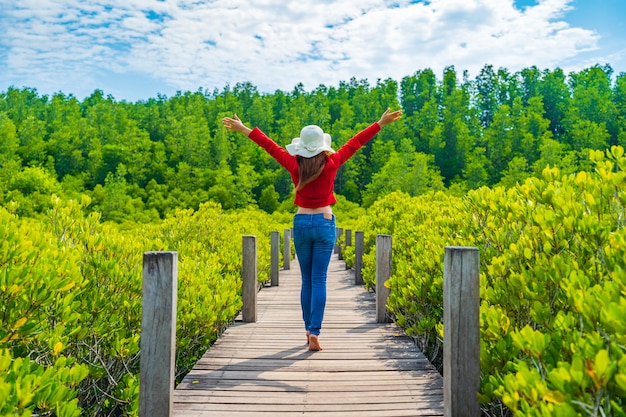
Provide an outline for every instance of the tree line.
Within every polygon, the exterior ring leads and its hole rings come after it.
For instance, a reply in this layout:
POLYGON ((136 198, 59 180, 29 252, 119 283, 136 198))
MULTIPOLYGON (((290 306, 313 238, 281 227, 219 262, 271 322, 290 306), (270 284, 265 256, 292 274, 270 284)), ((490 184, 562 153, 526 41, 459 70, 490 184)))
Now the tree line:
POLYGON ((51 193, 71 198, 90 197, 89 209, 101 212, 104 219, 116 221, 133 220, 149 222, 162 218, 177 208, 198 208, 202 202, 217 201, 225 210, 255 205, 268 212, 292 210, 293 188, 289 175, 255 144, 222 128, 221 118, 236 113, 247 125, 258 126, 281 145, 287 145, 306 124, 317 124, 332 136, 335 149, 379 117, 387 107, 404 109, 404 118, 375 137, 339 171, 336 181, 336 192, 348 201, 367 207, 386 194, 399 190, 415 197, 431 190, 444 190, 459 195, 482 186, 510 186, 542 171, 548 165, 566 173, 591 169, 588 150, 602 150, 614 145, 626 146, 626 73, 615 76, 611 67, 598 65, 567 74, 560 68, 541 70, 533 66, 514 73, 487 64, 473 80, 464 72, 460 78, 453 66, 445 69, 440 79, 431 69, 420 70, 399 80, 377 80, 375 84, 353 78, 333 86, 321 85, 307 92, 300 83, 290 92, 261 93, 252 83, 239 83, 210 91, 201 89, 134 102, 120 101, 98 89, 82 101, 60 92, 50 96, 38 94, 35 88, 9 88, 0 94, 0 203, 23 215, 33 215, 49 207, 51 193))

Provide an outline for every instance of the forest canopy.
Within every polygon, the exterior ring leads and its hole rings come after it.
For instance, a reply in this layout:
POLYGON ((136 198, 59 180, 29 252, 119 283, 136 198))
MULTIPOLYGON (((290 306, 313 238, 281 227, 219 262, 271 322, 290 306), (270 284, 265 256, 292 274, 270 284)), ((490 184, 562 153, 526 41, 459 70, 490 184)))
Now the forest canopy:
POLYGON ((447 67, 440 78, 428 68, 398 80, 377 80, 375 85, 353 78, 336 86, 321 85, 307 92, 300 83, 290 92, 261 93, 249 82, 210 91, 179 92, 173 97, 162 96, 132 103, 120 101, 98 89, 82 101, 60 92, 51 96, 39 95, 35 88, 9 88, 0 94, 0 203, 20 215, 33 215, 49 208, 51 194, 69 198, 90 197, 89 210, 101 212, 104 220, 150 222, 164 217, 178 208, 198 208, 203 202, 216 201, 225 209, 256 206, 268 212, 293 210, 293 187, 289 176, 276 162, 252 142, 221 127, 221 118, 236 113, 247 125, 258 126, 283 147, 298 135, 302 126, 315 123, 331 135, 335 149, 378 118, 387 107, 404 109, 403 119, 380 133, 339 170, 334 191, 346 200, 367 207, 383 196, 397 190, 415 197, 431 190, 446 190, 458 195, 483 186, 514 185, 550 166, 567 173, 591 169, 588 156, 590 150, 603 150, 615 145, 626 146, 626 74, 614 75, 611 66, 595 66, 566 75, 560 68, 541 70, 533 66, 514 73, 487 64, 473 80, 465 72, 460 79, 454 67, 447 67))

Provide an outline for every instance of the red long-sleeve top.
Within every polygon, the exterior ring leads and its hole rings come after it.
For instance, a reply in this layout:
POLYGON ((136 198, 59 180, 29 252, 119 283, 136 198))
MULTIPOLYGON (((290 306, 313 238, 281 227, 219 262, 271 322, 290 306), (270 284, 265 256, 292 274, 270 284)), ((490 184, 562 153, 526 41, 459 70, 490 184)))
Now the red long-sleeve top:
MULTIPOLYGON (((334 192, 334 181, 339 167, 351 157, 364 145, 376 135, 381 129, 379 123, 374 123, 353 137, 336 152, 327 156, 326 163, 321 175, 296 193, 294 204, 300 207, 309 208, 317 208, 333 204, 337 201, 334 192)), ((262 132, 259 128, 255 127, 248 137, 264 149, 282 166, 290 173, 293 183, 297 185, 299 181, 299 174, 297 157, 288 153, 285 149, 277 144, 262 132)))

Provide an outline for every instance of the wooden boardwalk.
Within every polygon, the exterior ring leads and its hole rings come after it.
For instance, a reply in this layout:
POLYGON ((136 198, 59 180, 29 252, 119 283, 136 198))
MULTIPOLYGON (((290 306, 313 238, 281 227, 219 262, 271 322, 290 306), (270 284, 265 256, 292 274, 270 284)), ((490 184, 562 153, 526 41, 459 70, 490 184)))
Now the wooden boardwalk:
POLYGON ((279 287, 264 287, 258 294, 256 323, 235 322, 207 352, 174 391, 174 416, 271 417, 317 416, 322 417, 360 417, 443 416, 443 378, 395 324, 376 324, 375 296, 354 283, 354 273, 333 255, 329 269, 326 310, 320 341, 323 351, 308 352, 299 303, 300 276, 297 262, 291 261, 291 270, 281 270, 279 287))

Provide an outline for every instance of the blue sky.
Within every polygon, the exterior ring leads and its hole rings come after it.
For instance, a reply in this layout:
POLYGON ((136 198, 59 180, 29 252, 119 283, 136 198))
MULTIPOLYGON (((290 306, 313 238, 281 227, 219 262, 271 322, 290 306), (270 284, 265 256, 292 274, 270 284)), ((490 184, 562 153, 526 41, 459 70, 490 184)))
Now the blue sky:
POLYGON ((486 63, 515 72, 533 65, 541 69, 561 68, 567 72, 578 71, 596 64, 611 64, 616 74, 626 71, 626 0, 297 0, 0 0, 0 93, 11 87, 34 88, 41 94, 65 93, 82 100, 98 88, 119 101, 147 100, 160 94, 170 97, 178 91, 219 90, 239 82, 251 82, 262 92, 291 91, 300 81, 308 91, 322 84, 333 86, 352 77, 367 79, 374 85, 378 79, 397 79, 430 67, 440 78, 445 67, 453 65, 460 75, 466 69, 473 78, 486 63))

